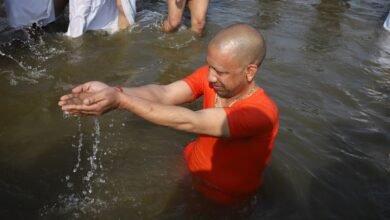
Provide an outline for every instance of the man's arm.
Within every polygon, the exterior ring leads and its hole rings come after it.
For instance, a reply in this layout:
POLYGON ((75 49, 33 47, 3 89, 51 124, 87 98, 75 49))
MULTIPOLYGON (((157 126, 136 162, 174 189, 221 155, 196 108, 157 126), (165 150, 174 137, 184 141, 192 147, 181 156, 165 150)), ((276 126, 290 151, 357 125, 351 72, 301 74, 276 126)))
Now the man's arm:
POLYGON ((134 96, 151 101, 161 103, 161 104, 176 105, 183 104, 192 101, 193 95, 191 90, 189 86, 182 80, 180 80, 167 85, 161 85, 151 84, 139 87, 123 88, 123 93, 134 96))
POLYGON ((229 129, 226 114, 224 108, 213 108, 196 111, 191 110, 183 107, 158 103, 147 100, 137 97, 123 94, 119 96, 119 108, 127 110, 153 123, 170 127, 175 129, 198 134, 204 134, 214 136, 220 136, 229 137, 229 129))
MULTIPOLYGON (((151 101, 160 103, 165 104, 177 105, 192 101, 193 97, 192 91, 188 85, 184 81, 180 80, 167 85, 159 85, 151 84, 138 87, 134 87, 128 88, 120 87, 123 93, 145 99, 151 101)), ((84 99, 87 97, 102 91, 108 88, 112 88, 110 86, 98 81, 91 81, 80 85, 72 89, 72 93, 65 95, 60 98, 59 106, 68 105, 72 103, 83 101, 75 99, 84 99)), ((119 87, 113 87, 118 89, 119 87)))
POLYGON ((113 109, 124 109, 137 115, 153 123, 193 133, 228 137, 230 134, 226 114, 223 108, 214 108, 197 111, 193 111, 186 108, 174 105, 192 100, 192 92, 188 85, 183 81, 178 81, 166 86, 151 85, 135 88, 127 88, 122 92, 112 87, 106 86, 104 87, 102 83, 94 82, 94 85, 99 86, 98 91, 92 91, 93 87, 90 82, 73 89, 74 94, 62 96, 59 104, 64 111, 74 115, 101 115, 113 109), (86 96, 82 97, 84 93, 86 96))
POLYGON ((126 17, 123 7, 122 2, 121 0, 116 0, 116 3, 118 11, 118 26, 120 30, 123 30, 130 26, 130 24, 126 17))

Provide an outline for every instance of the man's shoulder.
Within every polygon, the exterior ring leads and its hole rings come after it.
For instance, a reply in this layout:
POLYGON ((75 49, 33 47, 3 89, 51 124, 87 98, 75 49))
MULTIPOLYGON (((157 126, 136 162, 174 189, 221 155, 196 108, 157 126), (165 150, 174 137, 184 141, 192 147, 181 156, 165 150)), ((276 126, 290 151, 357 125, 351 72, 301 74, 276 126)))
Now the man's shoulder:
POLYGON ((208 65, 203 65, 205 66, 202 66, 195 70, 194 73, 201 74, 207 74, 208 72, 208 65))
POLYGON ((270 98, 263 88, 259 88, 252 96, 246 99, 242 102, 238 103, 238 105, 234 106, 233 107, 237 109, 253 109, 263 113, 272 117, 273 118, 277 118, 278 112, 278 108, 276 104, 271 97, 270 98))
POLYGON ((254 105, 260 108, 263 106, 268 106, 278 108, 273 100, 266 92, 263 88, 258 88, 258 90, 251 96, 244 100, 246 101, 241 104, 248 105, 254 105))
POLYGON ((208 81, 207 77, 208 73, 208 66, 202 66, 187 76, 182 79, 191 89, 193 93, 195 96, 193 97, 197 98, 204 94, 208 89, 208 81))

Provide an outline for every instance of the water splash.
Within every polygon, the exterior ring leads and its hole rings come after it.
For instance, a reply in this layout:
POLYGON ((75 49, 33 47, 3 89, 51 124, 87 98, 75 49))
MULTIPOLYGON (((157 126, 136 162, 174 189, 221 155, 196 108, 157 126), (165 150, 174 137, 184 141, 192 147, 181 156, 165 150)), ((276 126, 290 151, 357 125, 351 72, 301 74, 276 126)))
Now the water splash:
MULTIPOLYGON (((93 192, 91 184, 91 179, 97 171, 99 167, 97 165, 97 160, 101 161, 100 160, 100 157, 98 160, 97 155, 98 151, 98 147, 100 143, 100 127, 99 122, 97 118, 95 118, 94 121, 94 133, 92 133, 92 135, 94 138, 94 140, 92 146, 92 154, 88 159, 90 163, 90 169, 87 173, 87 175, 82 179, 84 180, 88 183, 87 187, 87 191, 90 195, 93 192)), ((83 194, 85 194, 85 191, 83 191, 83 194)))
POLYGON ((180 49, 188 47, 191 43, 195 42, 197 39, 196 35, 193 32, 183 25, 179 28, 179 29, 176 35, 164 34, 158 37, 158 40, 162 42, 161 46, 166 47, 171 49, 180 50, 180 49))
MULTIPOLYGON (((17 85, 18 81, 22 81, 34 84, 38 83, 37 79, 44 77, 49 78, 53 78, 46 74, 47 70, 46 68, 43 68, 39 65, 35 67, 34 67, 23 62, 23 61, 16 58, 10 54, 6 54, 2 52, 1 51, 0 55, 4 56, 14 61, 17 65, 22 71, 21 75, 16 75, 14 70, 8 72, 12 73, 10 74, 9 75, 10 81, 10 85, 17 85)), ((5 72, 7 71, 2 71, 5 72)))
POLYGON ((150 29, 151 30, 160 30, 162 21, 163 21, 164 17, 164 15, 158 12, 145 9, 136 13, 136 24, 131 27, 130 30, 132 32, 141 32, 141 31, 150 29))
POLYGON ((64 49, 59 48, 55 48, 45 42, 42 31, 33 29, 28 31, 22 31, 27 35, 27 39, 13 39, 9 42, 0 44, 0 55, 13 61, 18 66, 11 65, 10 67, 4 66, 1 72, 7 74, 11 85, 15 86, 20 82, 26 82, 30 84, 34 84, 38 83, 38 80, 42 78, 52 79, 54 77, 50 75, 49 76, 46 63, 50 59, 66 52, 64 49))
MULTIPOLYGON (((93 192, 98 192, 103 191, 101 186, 106 183, 103 172, 103 167, 102 158, 105 154, 99 147, 101 140, 101 130, 98 118, 93 118, 93 131, 90 136, 83 132, 83 126, 81 118, 79 117, 76 119, 77 123, 77 135, 73 136, 77 142, 72 144, 72 147, 77 148, 76 163, 72 169, 72 173, 65 176, 64 181, 68 192, 63 194, 58 195, 58 202, 51 206, 45 206, 41 211, 41 216, 49 217, 52 215, 64 214, 65 215, 71 215, 71 218, 78 218, 82 215, 87 214, 89 215, 98 214, 100 210, 107 206, 106 200, 101 197, 102 196, 93 192), (92 137, 92 145, 89 149, 87 142, 92 137)), ((70 118, 69 114, 63 114, 64 118, 70 118)))
POLYGON ((78 128, 79 138, 77 148, 77 162, 73 170, 73 173, 76 173, 78 170, 80 166, 81 160, 81 152, 83 144, 83 134, 81 128, 81 119, 79 118, 77 119, 78 123, 78 128))

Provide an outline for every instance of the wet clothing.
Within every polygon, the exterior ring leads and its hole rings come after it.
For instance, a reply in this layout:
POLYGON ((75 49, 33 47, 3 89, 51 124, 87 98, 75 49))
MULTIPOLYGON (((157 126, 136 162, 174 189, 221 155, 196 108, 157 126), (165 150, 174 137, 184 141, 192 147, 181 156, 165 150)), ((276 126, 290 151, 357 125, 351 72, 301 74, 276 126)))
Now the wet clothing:
POLYGON ((8 23, 11 27, 16 28, 21 28, 30 26, 34 23, 43 26, 49 24, 55 20, 55 12, 53 0, 5 0, 5 4, 7 15, 8 23))
MULTIPOLYGON (((113 33, 119 30, 118 19, 119 12, 115 0, 69 0, 69 24, 67 32, 64 34, 70 37, 78 37, 88 30, 104 30, 110 33, 113 33)), ((34 22, 41 26, 44 26, 56 20, 54 5, 54 0, 5 0, 6 8, 9 25, 14 28, 21 28, 31 26, 34 22)), ((136 0, 121 0, 124 13, 130 25, 134 24, 136 12, 136 0)))
MULTIPOLYGON (((119 30, 118 21, 118 17, 119 13, 115 0, 69 0, 69 18, 70 22, 66 35, 72 37, 78 37, 88 30, 104 30, 110 33, 113 33, 119 30)), ((121 0, 123 9, 125 13, 127 19, 130 25, 134 24, 134 22, 136 11, 136 0, 121 0)))
MULTIPOLYGON (((276 135, 278 130, 278 110, 276 105, 266 94, 264 90, 260 88, 249 97, 238 101, 230 107, 224 107, 230 131, 230 137, 226 138, 216 137, 205 135, 201 135, 195 140, 187 145, 185 149, 185 156, 188 168, 193 177, 195 188, 211 199, 223 203, 227 204, 246 199, 253 195, 257 190, 261 184, 261 175, 264 169, 269 162, 274 141, 276 135)), ((207 80, 208 74, 208 66, 203 66, 183 80, 190 86, 194 96, 194 100, 203 95, 203 108, 214 108, 216 94, 212 87, 207 80)))

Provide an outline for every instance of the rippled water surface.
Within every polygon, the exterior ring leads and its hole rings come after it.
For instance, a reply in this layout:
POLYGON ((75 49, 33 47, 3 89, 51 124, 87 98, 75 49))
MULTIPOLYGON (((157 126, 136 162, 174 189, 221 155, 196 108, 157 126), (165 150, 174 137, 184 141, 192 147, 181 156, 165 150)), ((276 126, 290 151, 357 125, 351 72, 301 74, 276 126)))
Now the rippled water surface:
MULTIPOLYGON (((390 8, 390 2, 386 0, 295 0, 211 0, 205 37, 194 37, 184 25, 178 33, 166 34, 159 32, 158 24, 166 13, 165 0, 145 0, 138 5, 138 25, 130 30, 112 35, 99 32, 88 33, 79 39, 67 39, 61 35, 67 23, 64 18, 45 30, 39 30, 29 37, 24 31, 14 31, 7 26, 3 0, 0 3, 0 196, 0 219, 326 219, 390 219, 390 32, 383 31, 382 24, 390 8), (118 84, 132 86, 148 83, 168 83, 181 78, 205 63, 207 42, 222 28, 238 22, 248 23, 264 33, 269 51, 256 81, 264 88, 280 107, 280 128, 271 162, 265 173, 264 185, 255 198, 244 207, 222 208, 209 203, 193 190, 186 172, 182 153, 184 145, 196 136, 154 125, 123 111, 115 111, 98 118, 66 118, 57 106, 57 99, 76 85, 91 80, 101 80, 113 85, 118 84)), ((200 108, 198 102, 187 107, 194 109, 200 108)), ((189 24, 188 13, 183 23, 189 24)))

